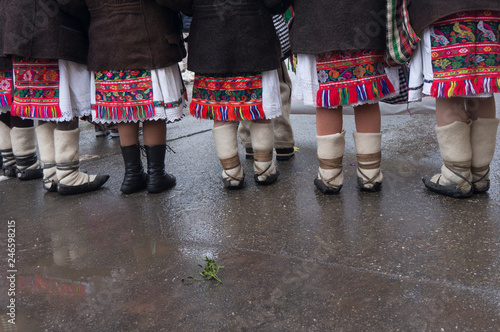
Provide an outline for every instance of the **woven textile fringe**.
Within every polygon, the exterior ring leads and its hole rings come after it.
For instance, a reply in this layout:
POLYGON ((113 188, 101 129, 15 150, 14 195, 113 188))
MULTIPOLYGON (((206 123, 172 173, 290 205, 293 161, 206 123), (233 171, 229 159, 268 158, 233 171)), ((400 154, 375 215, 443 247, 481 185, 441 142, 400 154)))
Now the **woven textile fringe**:
POLYGON ((248 120, 265 119, 265 114, 262 108, 254 105, 250 106, 209 105, 192 101, 190 105, 190 111, 191 115, 199 119, 201 118, 219 121, 239 121, 248 120))
POLYGON ((152 118, 156 115, 155 114, 154 104, 152 101, 150 104, 138 106, 120 107, 113 107, 97 105, 93 106, 96 112, 96 117, 100 119, 111 120, 142 120, 152 118))
POLYGON ((450 82, 434 82, 431 88, 431 96, 438 98, 448 98, 456 96, 468 96, 483 93, 496 93, 500 92, 500 76, 499 78, 469 79, 450 82))
POLYGON ((28 106, 24 106, 17 104, 12 107, 11 111, 11 115, 20 117, 33 118, 59 118, 63 115, 59 106, 36 106, 32 105, 28 106))
POLYGON ((0 94, 0 107, 7 106, 11 105, 12 103, 12 96, 9 92, 9 94, 0 94))
POLYGON ((333 108, 341 105, 356 104, 373 100, 380 99, 394 92, 394 88, 391 82, 386 78, 382 78, 382 79, 364 84, 359 84, 355 86, 327 89, 320 89, 317 93, 317 106, 325 108, 333 108))

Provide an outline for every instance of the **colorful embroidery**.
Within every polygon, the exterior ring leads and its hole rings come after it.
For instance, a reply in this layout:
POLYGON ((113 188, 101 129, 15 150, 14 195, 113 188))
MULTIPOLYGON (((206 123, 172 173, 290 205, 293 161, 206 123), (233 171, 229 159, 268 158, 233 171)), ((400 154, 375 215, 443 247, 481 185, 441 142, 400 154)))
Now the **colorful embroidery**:
POLYGON ((12 104, 12 70, 0 70, 0 107, 3 106, 8 106, 12 104))
MULTIPOLYGON (((92 106, 96 118, 107 120, 142 120, 154 117, 155 113, 155 104, 153 101, 153 90, 152 86, 151 71, 147 70, 109 70, 104 71, 95 71, 95 77, 96 105, 92 106)), ((162 102, 159 106, 165 106, 162 102)))
POLYGON ((388 78, 385 72, 383 55, 382 51, 363 50, 359 51, 340 51, 321 54, 316 56, 319 88, 317 95, 317 107, 334 108, 340 105, 357 104, 368 101, 380 99, 394 92, 394 88, 388 78))
POLYGON ((236 121, 245 120, 264 119, 265 115, 262 106, 262 75, 259 73, 234 73, 232 74, 196 74, 193 89, 193 99, 190 105, 190 112, 194 117, 222 121, 236 121))
POLYGON ((15 57, 13 61, 15 79, 14 84, 14 99, 11 114, 15 116, 44 119, 47 118, 57 118, 61 117, 61 111, 59 107, 59 68, 57 59, 38 59, 15 57))
POLYGON ((455 96, 468 96, 483 93, 494 93, 500 91, 500 12, 480 11, 473 11, 450 16, 438 22, 430 28, 432 49, 433 83, 431 87, 431 96, 441 98, 447 98, 455 96))

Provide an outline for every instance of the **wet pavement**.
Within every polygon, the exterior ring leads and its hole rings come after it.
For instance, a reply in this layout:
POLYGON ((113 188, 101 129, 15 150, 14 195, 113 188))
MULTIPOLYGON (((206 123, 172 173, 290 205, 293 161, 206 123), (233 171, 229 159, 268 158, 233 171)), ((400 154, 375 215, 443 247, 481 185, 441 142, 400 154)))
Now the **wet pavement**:
POLYGON ((382 192, 362 193, 356 189, 355 166, 356 158, 352 136, 354 121, 352 116, 345 116, 346 137, 345 184, 339 196, 326 196, 317 192, 312 183, 317 170, 314 115, 294 113, 291 118, 299 151, 291 161, 277 163, 282 175, 277 183, 268 187, 256 186, 252 178, 252 162, 242 160, 247 177, 245 188, 239 191, 224 191, 220 178, 221 168, 214 149, 210 122, 189 118, 168 126, 169 151, 166 166, 177 178, 177 186, 168 192, 154 195, 143 192, 127 196, 119 192, 123 169, 118 139, 95 138, 91 125, 82 122, 81 146, 82 166, 91 172, 110 173, 111 177, 102 190, 84 195, 66 197, 44 191, 40 182, 0 181, 0 236, 3 255, 0 267, 0 331, 500 331, 500 159, 497 154, 492 166, 490 193, 460 201, 430 193, 423 186, 421 176, 436 173, 441 163, 433 129, 436 120, 430 115, 383 116, 383 167, 385 178, 382 192), (190 280, 182 282, 183 277, 197 275, 203 257, 208 257, 224 267, 218 274, 223 283, 190 280), (9 220, 15 220, 15 266, 8 267, 7 234, 9 220), (15 296, 9 294, 9 270, 16 270, 15 296), (15 325, 9 323, 9 303, 15 298, 15 325))

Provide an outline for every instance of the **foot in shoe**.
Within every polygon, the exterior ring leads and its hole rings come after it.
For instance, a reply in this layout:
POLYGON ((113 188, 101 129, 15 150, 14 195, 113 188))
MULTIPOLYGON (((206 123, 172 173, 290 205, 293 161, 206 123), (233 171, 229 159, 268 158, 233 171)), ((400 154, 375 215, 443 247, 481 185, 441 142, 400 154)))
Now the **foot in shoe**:
POLYGON ((343 185, 344 177, 342 168, 327 169, 323 169, 319 168, 318 177, 314 181, 315 186, 324 194, 335 194, 339 193, 343 185))
POLYGON ((231 169, 229 169, 223 170, 222 175, 222 180, 225 188, 232 189, 239 189, 243 187, 244 183, 244 172, 242 167, 240 163, 239 165, 231 169))
POLYGON ((254 179, 257 184, 264 185, 268 185, 274 183, 277 179, 279 175, 279 172, 276 167, 273 161, 267 162, 260 162, 254 161, 254 179))
POLYGON ((157 174, 147 174, 147 186, 146 188, 149 193, 160 193, 169 189, 176 185, 176 178, 172 175, 167 173, 161 174, 163 175, 157 174))

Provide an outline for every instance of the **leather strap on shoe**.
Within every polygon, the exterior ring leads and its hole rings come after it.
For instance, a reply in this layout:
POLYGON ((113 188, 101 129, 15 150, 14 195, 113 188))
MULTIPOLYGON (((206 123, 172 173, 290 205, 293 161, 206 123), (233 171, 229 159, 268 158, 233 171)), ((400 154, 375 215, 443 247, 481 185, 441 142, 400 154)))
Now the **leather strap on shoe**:
POLYGON ((228 170, 233 169, 239 166, 240 166, 240 162, 238 154, 234 156, 229 158, 224 159, 220 159, 221 164, 224 170, 228 170))
POLYGON ((327 169, 329 170, 342 168, 343 167, 342 163, 343 159, 343 156, 340 157, 332 159, 324 159, 317 157, 319 163, 319 167, 323 169, 327 169))
POLYGON ((255 150, 254 148, 254 161, 259 162, 267 162, 272 161, 273 153, 273 151, 271 150, 255 150))
POLYGON ((468 171, 471 169, 471 161, 461 162, 452 162, 444 160, 443 159, 444 164, 448 170, 449 170, 458 177, 463 180, 463 181, 458 184, 457 184, 456 188, 462 189, 463 188, 468 186, 466 185, 472 186, 472 183, 459 172, 463 172, 468 171))
POLYGON ((358 170, 365 180, 365 184, 370 184, 375 185, 375 179, 380 175, 380 170, 371 178, 366 175, 361 169, 368 170, 380 169, 381 163, 381 151, 375 153, 369 154, 357 154, 358 166, 358 170))
POLYGON ((19 168, 19 166, 22 167, 27 168, 33 165, 37 162, 38 159, 36 153, 29 153, 31 154, 21 155, 15 156, 16 164, 19 168))
MULTIPOLYGON (((340 157, 332 159, 324 159, 317 157, 319 163, 319 167, 326 170, 341 169, 343 168, 342 162, 343 160, 343 156, 340 157)), ((343 172, 340 172, 336 175, 329 179, 325 179, 321 173, 320 171, 319 173, 320 177, 323 183, 327 186, 331 188, 334 188, 338 186, 333 186, 329 183, 331 182, 338 178, 342 173, 343 172)))
POLYGON ((15 164, 15 158, 12 149, 0 149, 0 153, 3 160, 3 165, 6 166, 10 166, 13 164, 15 164))

